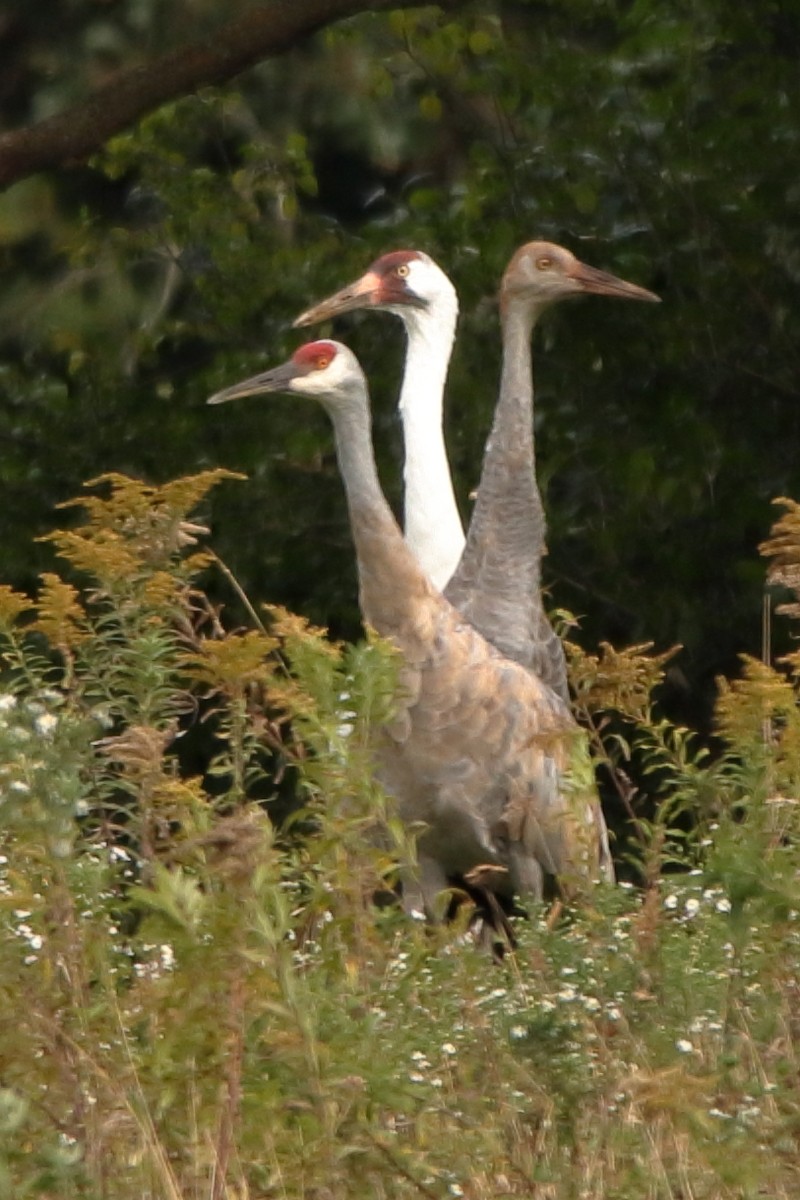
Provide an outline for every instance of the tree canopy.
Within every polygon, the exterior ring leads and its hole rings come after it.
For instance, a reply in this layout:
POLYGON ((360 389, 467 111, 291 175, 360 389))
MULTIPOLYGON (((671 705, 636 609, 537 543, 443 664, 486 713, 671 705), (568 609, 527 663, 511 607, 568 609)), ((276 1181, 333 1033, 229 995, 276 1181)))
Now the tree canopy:
MULTIPOLYGON (((100 471, 121 470, 155 481, 215 465, 245 471, 248 483, 228 483, 213 502, 214 544, 252 597, 284 603, 343 634, 358 628, 352 554, 328 428, 318 412, 287 401, 255 401, 221 413, 205 409, 204 397, 241 376, 281 360, 298 341, 289 324, 302 307, 359 273, 375 254, 403 245, 424 248, 450 273, 463 311, 448 395, 448 439, 461 502, 466 515, 496 394, 500 349, 494 298, 501 271, 516 246, 536 236, 562 242, 586 260, 655 290, 664 300, 657 311, 590 299, 546 317, 535 344, 538 462, 551 525, 547 575, 553 603, 581 616, 584 641, 683 643, 670 675, 673 704, 693 717, 706 712, 714 674, 735 671, 737 653, 760 649, 763 570, 756 551, 771 522, 770 498, 798 492, 797 305, 800 253, 794 147, 800 137, 800 13, 787 3, 732 6, 717 0, 567 0, 379 11, 332 0, 261 6, 203 4, 81 1, 35 13, 21 3, 4 15, 0 41, 9 69, 0 92, 0 181, 40 165, 0 196, 0 246, 5 284, 0 302, 0 540, 6 581, 25 588, 52 562, 52 549, 31 542, 52 524, 52 508, 100 471), (54 127, 69 135, 69 112, 83 113, 91 136, 70 153, 18 166, 10 139, 54 127), (126 119, 151 109, 137 125, 110 119, 121 81, 160 84, 126 119), (204 75, 191 55, 198 49, 218 67, 204 75), (240 30, 238 60, 231 52, 232 29, 240 30)), ((387 492, 397 503, 401 454, 394 406, 403 352, 401 331, 386 317, 344 318, 335 330, 360 355, 373 387, 377 443, 387 492)))

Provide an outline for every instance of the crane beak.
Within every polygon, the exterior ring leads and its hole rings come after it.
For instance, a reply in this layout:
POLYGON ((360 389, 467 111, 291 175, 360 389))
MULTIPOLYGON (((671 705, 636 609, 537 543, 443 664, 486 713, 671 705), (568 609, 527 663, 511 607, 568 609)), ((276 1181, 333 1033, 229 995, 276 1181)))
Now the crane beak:
POLYGON ((304 373, 298 370, 297 364, 290 360, 282 365, 233 385, 215 394, 206 402, 210 405, 215 405, 248 396, 267 393, 291 391, 291 383, 297 376, 304 373))
POLYGON ((296 328, 317 324, 343 313, 377 304, 381 296, 382 281, 374 272, 368 271, 363 276, 302 313, 294 321, 292 327, 296 328))
POLYGON ((650 302, 660 302, 660 297, 646 289, 617 277, 609 273, 590 266, 577 260, 567 274, 579 286, 580 290, 589 293, 650 302))

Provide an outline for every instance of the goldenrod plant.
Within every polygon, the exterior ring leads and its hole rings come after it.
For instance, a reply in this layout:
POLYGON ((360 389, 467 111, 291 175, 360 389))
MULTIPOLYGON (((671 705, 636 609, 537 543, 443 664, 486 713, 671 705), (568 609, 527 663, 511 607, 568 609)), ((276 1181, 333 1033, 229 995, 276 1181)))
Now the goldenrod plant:
MULTIPOLYGON (((0 1197, 70 1200, 349 1200, 435 1197, 636 1200, 793 1198, 798 1192, 797 966, 800 937, 797 832, 798 724, 795 674, 748 660, 740 678, 720 685, 715 745, 665 721, 652 699, 668 657, 647 647, 570 652, 577 713, 589 727, 595 762, 625 797, 632 855, 628 880, 570 906, 535 906, 514 922, 519 945, 496 965, 466 935, 467 916, 432 930, 384 902, 414 842, 371 779, 370 734, 390 715, 396 656, 375 638, 348 647, 284 609, 246 604, 249 625, 233 629, 205 592, 207 572, 221 569, 219 587, 235 584, 231 571, 198 543, 207 536, 196 510, 227 473, 210 471, 156 488, 116 474, 93 484, 78 522, 50 538, 67 566, 45 576, 36 598, 0 587, 3 668, 0 720, 0 1197), (280 823, 270 799, 284 773, 292 776, 297 806, 280 823), (182 753, 187 734, 205 730, 206 758, 182 753)), ((784 554, 800 555, 800 526, 780 532, 784 554)))

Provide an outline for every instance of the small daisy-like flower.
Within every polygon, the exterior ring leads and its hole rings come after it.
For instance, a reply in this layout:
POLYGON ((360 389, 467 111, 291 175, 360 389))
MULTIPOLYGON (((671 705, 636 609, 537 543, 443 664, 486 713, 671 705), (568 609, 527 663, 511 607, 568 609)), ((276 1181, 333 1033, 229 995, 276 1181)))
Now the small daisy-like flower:
POLYGON ((694 917, 700 909, 700 900, 695 897, 689 897, 685 903, 685 911, 688 917, 694 917))
POLYGON ((726 897, 722 897, 716 901, 715 907, 717 912, 722 913, 731 913, 731 901, 726 897))
POLYGON ((441 1048, 443 1053, 449 1056, 454 1056, 457 1052, 456 1048, 451 1042, 445 1042, 441 1048))
POLYGON ((46 712, 37 716, 34 723, 38 733, 42 736, 49 737, 54 731, 58 724, 58 718, 51 714, 46 712))
POLYGON ((678 1039, 675 1043, 676 1049, 681 1053, 686 1054, 694 1052, 694 1045, 689 1039, 678 1039))
POLYGON ((664 898, 664 907, 669 910, 673 910, 677 908, 678 900, 677 896, 673 893, 664 898))
POLYGON ((515 1025, 510 1028, 509 1034, 511 1038, 515 1040, 520 1040, 526 1037, 527 1031, 524 1025, 515 1025))
POLYGON ((14 709, 17 704, 17 699, 13 694, 5 693, 0 696, 0 712, 8 712, 14 709))
POLYGON ((424 1076, 417 1072, 410 1072, 408 1076, 409 1080, 413 1083, 425 1083, 424 1076))

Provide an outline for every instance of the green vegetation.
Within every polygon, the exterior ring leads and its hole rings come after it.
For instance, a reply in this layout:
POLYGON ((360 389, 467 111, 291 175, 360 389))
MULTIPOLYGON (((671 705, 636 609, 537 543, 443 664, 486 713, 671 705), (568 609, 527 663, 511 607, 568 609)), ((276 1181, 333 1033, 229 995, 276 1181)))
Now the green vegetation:
MULTIPOLYGON (((755 549, 771 523, 770 498, 798 495, 800 11, 777 0, 508 0, 501 4, 365 14, 322 30, 224 88, 203 90, 156 111, 87 162, 26 178, 0 195, 0 1078, 0 1200, 393 1200, 400 1197, 564 1200, 793 1200, 800 1192, 798 1029, 800 662, 791 639, 800 611, 800 507, 787 499, 767 546, 769 596, 789 601, 769 632, 779 669, 760 660, 764 574, 755 549), (570 663, 578 715, 589 730, 624 886, 598 891, 586 908, 531 906, 516 952, 494 965, 467 937, 469 908, 448 928, 426 929, 373 897, 386 895, 414 845, 369 777, 368 732, 388 714, 396 663, 380 642, 352 643, 359 630, 352 548, 325 416, 284 400, 210 414, 205 397, 294 349, 290 318, 392 247, 420 246, 452 275, 463 305, 448 397, 448 439, 459 499, 467 513, 498 384, 497 281, 515 247, 540 236, 663 296, 658 310, 591 299, 547 316, 536 338, 537 460, 551 527, 547 572, 553 603, 581 614, 570 663), (101 474, 78 516, 52 536, 53 509, 101 474)), ((0 122, 5 130, 65 109, 114 75, 218 30, 253 0, 73 0, 68 4, 8 4, 0 22, 0 122)), ((401 458, 395 408, 403 341, 398 325, 367 314, 335 326, 368 370, 382 480, 397 503, 401 458)))
MULTIPOLYGON (((667 674, 669 714, 687 724, 709 726, 716 674, 735 674, 739 652, 760 653, 762 575, 753 549, 768 529, 772 496, 800 495, 798 378, 800 245, 796 152, 800 118, 800 21, 795 6, 763 0, 741 6, 715 0, 526 0, 445 13, 434 8, 349 19, 223 88, 204 91, 155 112, 85 166, 25 180, 0 197, 0 471, 3 578, 27 590, 52 564, 45 547, 33 556, 30 543, 50 526, 52 509, 93 476, 114 469, 154 482, 220 465, 248 473, 250 489, 222 488, 213 503, 215 545, 253 597, 270 598, 351 639, 358 627, 347 523, 323 415, 256 401, 212 418, 202 401, 220 387, 286 357, 301 339, 288 322, 311 302, 359 274, 376 254, 404 245, 428 250, 454 278, 463 309, 446 411, 459 502, 467 513, 498 388, 499 346, 494 299, 502 270, 518 245, 536 236, 561 241, 589 262, 656 290, 664 301, 657 309, 592 298, 547 316, 536 338, 537 458, 550 524, 547 576, 553 603, 580 614, 587 642, 681 644, 685 650, 667 674)), ((74 0, 42 14, 17 4, 14 41, 0 43, 21 65, 0 96, 0 114, 8 126, 66 106, 110 74, 201 35, 249 5, 235 0, 221 6, 186 0, 74 0)), ((400 448, 395 410, 403 335, 390 317, 343 318, 334 331, 360 355, 373 388, 382 479, 398 501, 400 448)))
MULTIPOLYGON (((81 1200, 434 1197, 636 1200, 788 1198, 798 1187, 797 969, 799 933, 797 794, 800 781, 800 710, 792 681, 757 661, 721 692, 717 721, 723 751, 712 759, 694 750, 689 734, 653 716, 648 695, 664 664, 643 650, 574 657, 578 702, 619 780, 632 753, 662 802, 648 824, 646 797, 628 797, 638 885, 604 889, 582 910, 533 908, 516 926, 520 947, 496 966, 466 938, 467 910, 454 925, 432 931, 373 901, 413 849, 370 780, 366 749, 370 727, 386 717, 394 676, 393 656, 381 644, 337 645, 298 618, 276 608, 229 632, 199 583, 222 564, 195 543, 205 532, 192 512, 224 472, 209 472, 154 488, 120 475, 107 477, 82 501, 83 521, 51 537, 80 586, 49 573, 35 603, 6 587, 0 588, 0 625, 7 683, 0 700, 0 782, 3 822, 0 850, 0 1004, 8 1018, 0 1026, 0 1197, 81 1200), (252 796, 270 794, 281 771, 295 773, 304 807, 280 830, 252 796), (200 722, 210 729, 211 755, 201 768, 184 746, 200 722)), ((788 505, 767 550, 784 581, 796 580, 800 543, 797 506, 788 505)))

